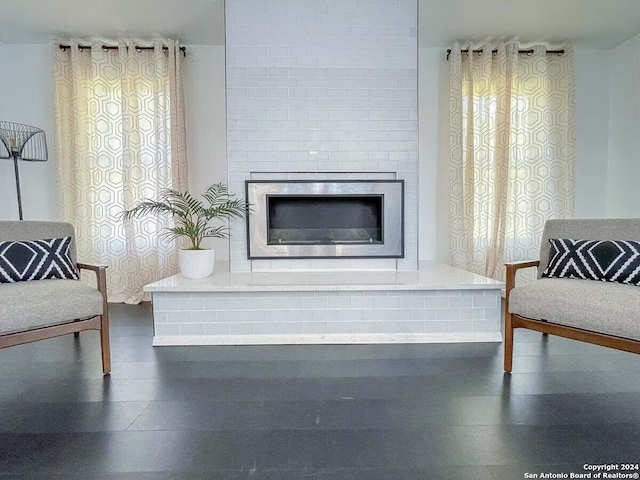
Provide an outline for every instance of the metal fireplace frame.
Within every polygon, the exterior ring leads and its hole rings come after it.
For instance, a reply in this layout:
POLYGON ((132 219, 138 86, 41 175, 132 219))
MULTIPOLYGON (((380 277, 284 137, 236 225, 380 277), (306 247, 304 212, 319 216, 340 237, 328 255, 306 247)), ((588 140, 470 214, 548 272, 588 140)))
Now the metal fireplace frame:
POLYGON ((350 258, 404 258, 404 180, 248 180, 245 181, 246 199, 251 205, 251 211, 247 218, 247 255, 249 259, 272 259, 350 258), (315 195, 330 196, 359 196, 374 195, 383 197, 382 228, 383 243, 379 244, 360 243, 356 244, 344 243, 303 245, 299 244, 289 245, 269 245, 267 240, 268 232, 267 197, 276 195, 289 196, 311 196, 315 195))

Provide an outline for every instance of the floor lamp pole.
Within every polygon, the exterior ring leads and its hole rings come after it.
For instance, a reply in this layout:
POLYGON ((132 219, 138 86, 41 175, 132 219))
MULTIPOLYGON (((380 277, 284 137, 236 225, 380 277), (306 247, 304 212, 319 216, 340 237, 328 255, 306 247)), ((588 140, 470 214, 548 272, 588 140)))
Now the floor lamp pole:
POLYGON ((19 216, 19 220, 23 220, 23 215, 21 195, 20 183, 18 163, 18 158, 17 154, 14 154, 13 157, 16 186, 18 205, 19 216))
POLYGON ((42 129, 28 125, 11 122, 0 121, 0 159, 13 160, 19 217, 20 220, 24 220, 20 181, 19 169, 18 160, 32 162, 44 162, 48 160, 48 153, 45 133, 42 129))

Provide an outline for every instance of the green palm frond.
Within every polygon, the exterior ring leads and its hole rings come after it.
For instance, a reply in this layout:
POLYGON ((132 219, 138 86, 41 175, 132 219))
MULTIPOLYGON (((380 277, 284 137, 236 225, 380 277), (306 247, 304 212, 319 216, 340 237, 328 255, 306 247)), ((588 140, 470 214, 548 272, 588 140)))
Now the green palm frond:
POLYGON ((165 190, 160 193, 164 201, 172 205, 186 215, 196 215, 204 209, 202 202, 194 198, 187 192, 179 192, 172 190, 165 190))
POLYGON ((229 195, 228 188, 227 186, 221 183, 219 183, 210 186, 205 192, 202 196, 208 201, 211 206, 215 206, 227 202, 234 195, 229 195))
POLYGON ((248 205, 242 200, 234 199, 222 204, 205 209, 205 215, 211 218, 222 218, 226 219, 237 218, 243 218, 248 213, 249 209, 248 205))
POLYGON ((156 216, 164 214, 168 214, 180 217, 183 213, 173 205, 166 201, 159 201, 145 200, 132 209, 124 211, 119 214, 120 219, 124 221, 144 217, 142 216, 152 215, 156 216))
POLYGON ((225 226, 221 226, 214 228, 210 228, 205 231, 204 237, 209 238, 228 238, 229 232, 229 228, 225 226))
POLYGON ((230 232, 226 225, 215 227, 210 226, 210 223, 217 220, 226 222, 232 219, 241 219, 246 217, 250 210, 250 205, 243 200, 235 199, 233 194, 229 194, 228 187, 221 183, 210 186, 202 196, 208 205, 194 197, 190 193, 167 189, 161 191, 158 200, 144 200, 130 210, 123 211, 119 216, 123 221, 141 218, 148 215, 170 215, 178 225, 165 229, 162 235, 172 241, 182 237, 189 238, 192 249, 199 249, 203 238, 228 238, 230 232))

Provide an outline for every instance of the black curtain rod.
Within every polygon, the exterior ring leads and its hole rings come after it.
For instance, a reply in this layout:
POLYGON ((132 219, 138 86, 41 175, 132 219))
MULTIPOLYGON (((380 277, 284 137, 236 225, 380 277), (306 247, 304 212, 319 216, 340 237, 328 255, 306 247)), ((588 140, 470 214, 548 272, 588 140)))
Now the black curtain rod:
MULTIPOLYGON (((565 52, 564 48, 559 50, 547 50, 546 53, 549 54, 556 54, 559 56, 563 55, 565 52)), ((534 49, 525 49, 523 50, 519 50, 518 53, 523 54, 531 55, 534 53, 534 49)), ((447 60, 449 60, 452 50, 447 48, 447 60)), ((482 54, 484 50, 482 49, 473 50, 473 53, 477 53, 482 54)), ((469 54, 469 49, 465 49, 460 52, 469 54)), ((497 53, 497 49, 493 49, 491 54, 496 55, 497 53)))
MULTIPOLYGON (((138 51, 147 50, 154 50, 154 46, 140 46, 136 45, 134 48, 138 51)), ((103 45, 101 48, 105 51, 112 50, 116 50, 120 47, 116 46, 103 45)), ((59 48, 64 51, 71 48, 71 45, 60 44, 59 48)), ((89 45, 78 45, 78 47, 81 51, 85 49, 89 49, 93 48, 89 45)), ((183 46, 179 49, 186 58, 186 47, 183 46)), ((168 47, 165 45, 162 46, 163 50, 168 50, 168 47)))

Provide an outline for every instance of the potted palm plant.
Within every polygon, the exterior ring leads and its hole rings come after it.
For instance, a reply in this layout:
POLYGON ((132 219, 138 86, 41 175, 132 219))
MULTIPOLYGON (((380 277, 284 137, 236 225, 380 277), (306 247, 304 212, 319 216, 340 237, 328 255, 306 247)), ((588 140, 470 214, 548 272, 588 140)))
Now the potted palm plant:
POLYGON ((204 200, 197 199, 187 192, 180 192, 169 189, 163 190, 158 200, 144 200, 130 210, 123 211, 121 215, 124 221, 149 215, 169 215, 175 220, 175 226, 166 229, 162 235, 171 240, 186 238, 190 241, 189 248, 179 249, 179 264, 182 275, 187 278, 203 278, 209 276, 213 271, 215 259, 215 251, 211 249, 204 249, 201 245, 204 238, 229 238, 229 229, 226 222, 233 218, 244 218, 249 212, 249 204, 243 200, 232 198, 236 195, 229 194, 227 185, 219 183, 211 186, 201 195, 204 200), (211 224, 217 221, 226 223, 216 226, 211 224))

